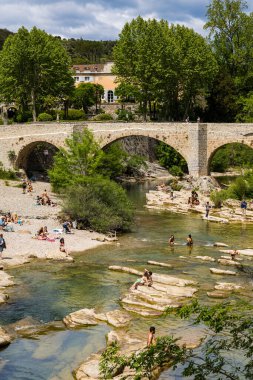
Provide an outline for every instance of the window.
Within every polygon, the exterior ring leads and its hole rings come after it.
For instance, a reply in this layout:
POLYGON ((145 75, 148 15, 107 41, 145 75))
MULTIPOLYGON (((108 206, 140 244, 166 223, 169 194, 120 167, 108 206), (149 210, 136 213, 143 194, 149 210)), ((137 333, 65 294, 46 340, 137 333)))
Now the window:
POLYGON ((107 99, 108 103, 113 103, 114 99, 114 94, 112 90, 109 90, 107 94, 107 99))
POLYGON ((85 81, 88 82, 86 81, 90 81, 90 77, 85 77, 85 81))
POLYGON ((74 77, 74 79, 77 83, 79 81, 79 77, 74 77))

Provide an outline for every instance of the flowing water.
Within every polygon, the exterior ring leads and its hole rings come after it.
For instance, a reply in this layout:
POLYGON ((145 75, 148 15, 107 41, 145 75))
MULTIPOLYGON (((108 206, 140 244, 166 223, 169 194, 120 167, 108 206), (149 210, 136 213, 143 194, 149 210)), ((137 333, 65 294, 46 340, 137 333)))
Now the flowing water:
MULTIPOLYGON (((198 281, 200 285, 198 293, 199 298, 211 304, 216 301, 207 298, 206 292, 212 289, 217 281, 231 281, 231 279, 209 274, 209 267, 217 267, 216 263, 203 263, 193 257, 200 255, 208 255, 216 258, 220 256, 219 249, 212 246, 215 241, 221 241, 228 244, 232 248, 250 248, 253 244, 251 240, 253 229, 253 225, 223 225, 202 221, 199 215, 178 215, 167 212, 160 212, 144 208, 145 192, 155 184, 129 185, 128 191, 136 206, 136 225, 134 231, 120 238, 120 245, 105 245, 75 256, 75 263, 36 262, 8 272, 14 275, 17 285, 9 290, 10 301, 0 309, 0 325, 4 326, 18 321, 28 316, 43 324, 60 320, 69 313, 79 309, 95 307, 97 311, 102 312, 119 308, 119 300, 137 277, 131 275, 108 271, 108 265, 130 266, 142 270, 147 266, 147 260, 154 260, 173 264, 173 269, 154 267, 152 271, 171 274, 198 281), (175 235, 178 245, 173 248, 168 247, 167 240, 171 233, 175 235), (190 249, 184 245, 189 232, 194 238, 194 247, 190 249)), ((0 379, 9 380, 57 380, 72 380, 72 372, 87 356, 105 347, 105 334, 111 330, 109 326, 102 324, 97 326, 73 330, 53 327, 34 335, 32 339, 27 337, 19 338, 6 348, 0 352, 0 379)), ((192 323, 179 320, 172 316, 164 318, 142 318, 134 315, 127 332, 145 339, 150 324, 157 326, 157 334, 184 333, 192 323)), ((239 295, 233 294, 234 298, 241 297, 251 300, 252 282, 248 276, 242 274, 233 278, 233 282, 237 282, 247 287, 239 295)), ((180 373, 169 370, 162 375, 161 379, 180 379, 180 373)))

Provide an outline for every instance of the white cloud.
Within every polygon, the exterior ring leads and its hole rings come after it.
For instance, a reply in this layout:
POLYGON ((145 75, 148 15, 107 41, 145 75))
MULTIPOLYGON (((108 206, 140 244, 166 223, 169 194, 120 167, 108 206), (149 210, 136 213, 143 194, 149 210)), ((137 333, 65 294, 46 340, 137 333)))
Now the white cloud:
MULTIPOLYGON (((89 39, 115 39, 125 23, 126 22, 139 15, 145 18, 151 18, 155 17, 159 19, 163 18, 174 24, 179 23, 192 28, 201 34, 205 34, 203 27, 205 20, 206 7, 210 0, 126 0, 87 0, 43 0, 14 0, 10 2, 6 0, 0 0, 0 22, 1 28, 6 28, 13 31, 17 31, 19 27, 23 25, 29 29, 34 25, 52 34, 70 38, 77 38, 81 37, 89 39)), ((248 11, 253 11, 253 2, 250 2, 248 11)))

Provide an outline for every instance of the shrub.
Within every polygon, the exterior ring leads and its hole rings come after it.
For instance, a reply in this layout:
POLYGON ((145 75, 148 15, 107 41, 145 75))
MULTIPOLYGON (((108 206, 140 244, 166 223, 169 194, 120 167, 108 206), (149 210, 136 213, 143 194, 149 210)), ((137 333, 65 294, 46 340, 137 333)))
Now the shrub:
POLYGON ((2 162, 0 162, 0 179, 9 180, 17 180, 17 178, 15 172, 11 170, 5 170, 3 166, 2 162))
POLYGON ((134 119, 134 115, 131 111, 124 109, 120 109, 116 111, 116 113, 118 116, 118 120, 129 121, 135 120, 134 119))
POLYGON ((18 113, 15 119, 16 122, 20 123, 27 122, 31 120, 32 120, 32 113, 30 111, 26 111, 22 113, 18 113))
POLYGON ((93 117, 93 120, 98 121, 104 121, 113 120, 113 118, 111 114, 106 113, 103 113, 99 114, 93 117))
POLYGON ((47 113, 40 113, 38 116, 38 121, 52 121, 53 119, 52 115, 51 115, 47 113))
POLYGON ((169 171, 171 175, 176 176, 183 177, 184 173, 180 167, 176 165, 173 165, 169 170, 169 171))
POLYGON ((229 197, 241 200, 247 195, 247 192, 248 188, 247 183, 242 177, 238 177, 233 184, 230 185, 227 191, 228 193, 228 197, 229 197))
MULTIPOLYGON (((69 108, 68 113, 66 120, 85 120, 88 118, 83 110, 74 109, 70 109, 69 108)), ((64 118, 64 111, 60 111, 59 116, 62 121, 64 118)))
POLYGON ((4 122, 1 116, 0 118, 0 125, 4 125, 4 122))
POLYGON ((213 203, 214 203, 214 207, 217 208, 221 207, 222 203, 226 198, 227 200, 228 195, 226 190, 223 190, 219 191, 212 191, 210 195, 210 198, 213 203))
POLYGON ((125 231, 129 230, 133 220, 133 209, 132 205, 128 199, 125 191, 121 186, 110 180, 102 177, 83 177, 78 184, 70 186, 66 191, 64 198, 63 211, 70 216, 73 220, 77 220, 81 222, 83 227, 90 228, 103 233, 111 231, 120 230, 125 231))

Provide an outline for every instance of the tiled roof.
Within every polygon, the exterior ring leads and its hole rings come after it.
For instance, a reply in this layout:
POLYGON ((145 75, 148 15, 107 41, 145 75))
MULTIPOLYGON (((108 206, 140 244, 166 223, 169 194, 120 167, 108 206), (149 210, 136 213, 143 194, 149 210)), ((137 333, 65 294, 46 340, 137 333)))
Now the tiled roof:
POLYGON ((85 65, 74 65, 73 68, 75 70, 77 70, 81 72, 86 72, 84 71, 93 72, 103 72, 104 70, 104 64, 89 64, 85 65))

